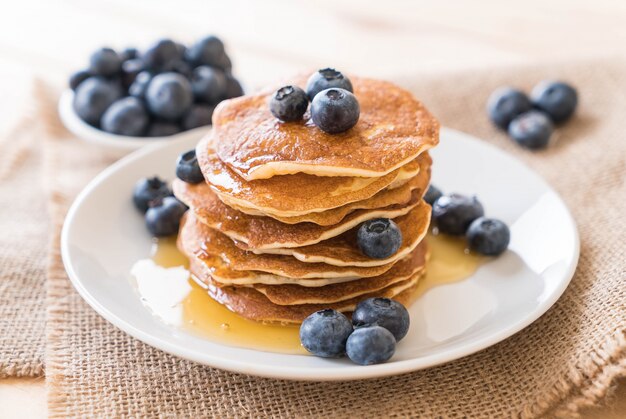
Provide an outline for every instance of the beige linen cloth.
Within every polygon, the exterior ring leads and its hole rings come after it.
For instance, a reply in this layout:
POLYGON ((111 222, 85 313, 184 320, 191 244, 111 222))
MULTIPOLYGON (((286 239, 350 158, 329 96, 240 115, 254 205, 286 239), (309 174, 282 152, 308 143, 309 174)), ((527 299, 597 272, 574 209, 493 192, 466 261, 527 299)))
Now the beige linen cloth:
POLYGON ((575 277, 563 296, 543 317, 521 332, 489 349, 445 365, 400 376, 366 381, 321 383, 272 380, 221 371, 175 358, 139 342, 110 325, 86 305, 70 285, 60 260, 58 240, 63 217, 74 196, 92 176, 115 158, 70 136, 59 124, 54 110, 56 97, 40 85, 36 90, 44 139, 45 173, 53 229, 48 276, 48 296, 46 366, 50 413, 54 417, 211 417, 356 417, 391 416, 452 417, 501 417, 574 416, 580 408, 594 403, 605 394, 613 379, 626 373, 625 197, 626 147, 623 112, 626 108, 626 63, 599 61, 432 76, 416 75, 397 81, 411 89, 446 125, 473 134, 519 157, 542 175, 562 195, 578 223, 581 239, 581 257, 575 277), (484 109, 487 96, 495 88, 506 83, 528 89, 539 80, 554 77, 568 80, 580 89, 580 109, 574 120, 557 130, 556 143, 547 150, 534 153, 522 150, 489 124, 484 109))

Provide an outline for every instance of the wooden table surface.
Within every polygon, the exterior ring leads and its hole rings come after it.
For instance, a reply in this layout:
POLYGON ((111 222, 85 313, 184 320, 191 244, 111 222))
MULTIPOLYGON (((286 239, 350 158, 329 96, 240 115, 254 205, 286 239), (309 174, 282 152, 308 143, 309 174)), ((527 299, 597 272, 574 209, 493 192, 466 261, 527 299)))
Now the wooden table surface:
MULTIPOLYGON (((544 61, 626 55, 626 0, 570 0, 513 2, 494 0, 456 2, 401 0, 393 1, 335 0, 192 1, 136 0, 131 2, 120 0, 62 0, 52 1, 21 0, 4 4, 0 19, 0 108, 3 112, 0 122, 0 131, 12 125, 22 108, 15 103, 26 101, 29 82, 33 76, 42 76, 63 84, 71 71, 85 66, 89 51, 104 45, 120 48, 128 45, 143 46, 160 37, 171 37, 186 43, 211 32, 224 39, 235 66, 235 72, 247 86, 257 86, 299 70, 332 65, 343 70, 382 78, 426 72, 442 74, 470 69, 489 68, 544 61)), ((44 378, 0 380, 0 418, 46 417, 44 378)), ((626 383, 620 383, 611 405, 588 409, 583 416, 589 418, 611 418, 626 417, 626 383)))

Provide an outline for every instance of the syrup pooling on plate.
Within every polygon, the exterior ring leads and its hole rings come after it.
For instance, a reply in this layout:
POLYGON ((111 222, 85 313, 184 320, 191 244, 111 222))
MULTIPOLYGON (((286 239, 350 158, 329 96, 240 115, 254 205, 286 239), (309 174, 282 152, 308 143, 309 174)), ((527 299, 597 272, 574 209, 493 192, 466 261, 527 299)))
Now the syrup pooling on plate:
MULTIPOLYGON (((152 313, 169 325, 221 344, 264 351, 292 354, 306 354, 299 341, 299 327, 291 325, 266 324, 245 319, 214 300, 207 294, 206 290, 190 278, 187 269, 188 261, 176 247, 175 239, 169 238, 156 241, 153 246, 151 259, 140 260, 134 266, 132 271, 141 300, 152 313)), ((438 285, 459 281, 472 275, 486 258, 466 252, 464 240, 458 238, 429 234, 427 238, 430 249, 430 258, 426 266, 426 275, 421 278, 413 299, 417 299, 430 289, 438 285)))

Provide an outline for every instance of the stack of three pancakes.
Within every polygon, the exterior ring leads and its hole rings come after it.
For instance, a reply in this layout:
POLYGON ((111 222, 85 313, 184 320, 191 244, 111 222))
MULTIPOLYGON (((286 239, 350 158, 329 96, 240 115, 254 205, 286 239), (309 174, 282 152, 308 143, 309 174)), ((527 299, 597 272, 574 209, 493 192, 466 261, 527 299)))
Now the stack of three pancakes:
MULTIPOLYGON (((424 272, 428 252, 424 240, 430 220, 430 208, 422 199, 430 181, 431 159, 427 150, 438 143, 438 122, 409 93, 389 83, 352 77, 354 90, 361 107, 361 116, 357 125, 346 133, 329 135, 316 128, 307 113, 301 122, 282 123, 271 116, 267 104, 271 91, 224 102, 215 110, 212 133, 198 144, 196 152, 206 182, 193 185, 176 179, 173 186, 175 195, 190 207, 181 225, 177 246, 190 258, 190 270, 195 279, 206 286, 211 297, 247 318, 266 321, 299 322, 314 311, 328 308, 350 313, 361 299, 377 296, 392 297, 406 304, 424 272), (393 218, 402 233, 402 242, 397 252, 386 259, 375 259, 362 254, 357 244, 356 231, 363 222, 377 218, 393 218)), ((302 86, 305 79, 299 78, 293 84, 302 86)))

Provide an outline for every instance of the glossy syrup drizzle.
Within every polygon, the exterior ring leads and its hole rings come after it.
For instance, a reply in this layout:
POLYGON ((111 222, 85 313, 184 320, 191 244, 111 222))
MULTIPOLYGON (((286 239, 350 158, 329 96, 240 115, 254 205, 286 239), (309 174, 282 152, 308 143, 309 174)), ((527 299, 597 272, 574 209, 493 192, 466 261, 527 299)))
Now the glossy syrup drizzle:
MULTIPOLYGON (((177 250, 174 239, 162 239, 154 243, 151 259, 138 261, 133 268, 132 273, 139 293, 143 302, 155 315, 168 324, 218 343, 234 346, 281 353, 302 354, 307 352, 299 345, 298 326, 256 322, 244 318, 232 312, 209 297, 205 289, 190 278, 187 270, 188 260, 177 250)), ((440 235, 428 235, 428 240, 431 256, 428 262, 425 276, 421 279, 413 298, 417 299, 427 291, 437 285, 458 281, 468 277, 474 273, 482 261, 482 257, 466 252, 463 240, 440 235)))

